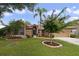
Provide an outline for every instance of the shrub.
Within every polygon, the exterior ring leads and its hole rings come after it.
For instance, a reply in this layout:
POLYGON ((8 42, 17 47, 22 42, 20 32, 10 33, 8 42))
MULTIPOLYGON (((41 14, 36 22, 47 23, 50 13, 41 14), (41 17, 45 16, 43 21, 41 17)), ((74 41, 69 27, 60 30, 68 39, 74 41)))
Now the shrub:
POLYGON ((56 36, 52 35, 52 39, 53 38, 56 36))
POLYGON ((76 38, 78 36, 74 34, 70 34, 71 39, 72 38, 76 38))
POLYGON ((5 30, 7 29, 3 28, 1 29, 0 30, 0 37, 5 36, 5 30))
POLYGON ((79 38, 79 35, 76 35, 76 38, 79 38))
POLYGON ((0 40, 6 40, 6 38, 0 37, 0 40))

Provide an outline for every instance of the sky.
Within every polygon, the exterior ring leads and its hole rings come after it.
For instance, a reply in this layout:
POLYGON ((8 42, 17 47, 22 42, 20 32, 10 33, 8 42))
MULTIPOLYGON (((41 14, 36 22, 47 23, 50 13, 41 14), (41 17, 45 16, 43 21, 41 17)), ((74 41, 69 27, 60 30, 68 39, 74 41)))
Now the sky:
MULTIPOLYGON (((57 14, 65 7, 67 7, 66 12, 65 14, 70 15, 70 18, 66 21, 71 21, 75 19, 78 19, 79 17, 79 4, 77 3, 41 3, 39 4, 38 4, 34 7, 37 8, 38 7, 47 9, 49 11, 45 14, 50 15, 51 15, 53 9, 57 10, 55 12, 55 14, 57 14)), ((38 24, 39 20, 39 17, 34 18, 34 16, 33 18, 34 13, 27 10, 28 9, 23 9, 22 11, 16 10, 12 13, 8 13, 6 12, 4 13, 4 17, 2 19, 5 24, 6 24, 10 23, 8 22, 14 19, 16 20, 21 19, 25 20, 23 21, 28 21, 32 24, 38 24)))

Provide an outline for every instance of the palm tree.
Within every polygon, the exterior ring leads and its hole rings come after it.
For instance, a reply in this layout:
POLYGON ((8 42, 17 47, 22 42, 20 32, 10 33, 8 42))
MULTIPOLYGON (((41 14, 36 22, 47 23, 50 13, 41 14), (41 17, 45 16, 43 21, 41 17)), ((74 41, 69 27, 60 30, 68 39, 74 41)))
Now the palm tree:
POLYGON ((69 18, 68 14, 67 16, 61 16, 61 14, 63 14, 66 9, 65 7, 60 13, 56 15, 54 14, 55 10, 53 10, 52 14, 48 16, 46 20, 44 20, 43 25, 45 31, 48 32, 49 32, 50 39, 52 37, 52 33, 54 35, 53 33, 59 32, 60 31, 67 26, 68 26, 68 23, 65 23, 65 20, 69 18))
POLYGON ((40 20, 40 28, 39 31, 40 29, 39 33, 40 35, 38 36, 41 36, 41 24, 43 20, 43 17, 45 17, 44 13, 48 11, 44 8, 39 8, 35 9, 36 14, 35 12, 34 17, 35 18, 37 16, 39 16, 40 20))

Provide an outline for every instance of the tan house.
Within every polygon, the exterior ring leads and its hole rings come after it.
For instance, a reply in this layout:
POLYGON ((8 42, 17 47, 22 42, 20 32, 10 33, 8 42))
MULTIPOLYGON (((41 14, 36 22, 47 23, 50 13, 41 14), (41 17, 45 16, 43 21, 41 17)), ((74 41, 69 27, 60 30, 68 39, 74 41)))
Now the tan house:
MULTIPOLYGON (((78 33, 77 28, 77 26, 69 26, 67 27, 61 31, 57 33, 54 33, 55 37, 69 37, 71 33, 72 34, 77 34, 78 33)), ((30 37, 32 37, 34 35, 39 36, 39 25, 28 25, 26 28, 26 35, 30 37)), ((49 34, 49 33, 44 31, 44 28, 42 28, 42 31, 41 36, 48 36, 49 34)))
POLYGON ((55 33, 55 36, 58 37, 70 37, 70 34, 76 34, 76 26, 71 26, 67 27, 58 33, 55 33))
MULTIPOLYGON (((35 25, 35 24, 34 25, 28 25, 23 28, 22 28, 18 31, 17 35, 14 36, 22 36, 22 37, 33 37, 34 35, 39 36, 40 34, 39 31, 40 31, 40 28, 39 25, 35 25), (26 32, 26 33, 25 33, 26 32), (25 33, 25 34, 24 33, 25 33)), ((54 33, 54 35, 55 37, 69 37, 70 36, 70 34, 79 34, 79 31, 78 31, 78 25, 75 25, 75 26, 69 26, 63 29, 63 30, 57 33, 54 33)), ((48 37, 49 36, 49 33, 44 31, 44 28, 43 27, 41 27, 42 30, 41 30, 42 32, 41 32, 41 36, 45 36, 45 37, 48 37)))

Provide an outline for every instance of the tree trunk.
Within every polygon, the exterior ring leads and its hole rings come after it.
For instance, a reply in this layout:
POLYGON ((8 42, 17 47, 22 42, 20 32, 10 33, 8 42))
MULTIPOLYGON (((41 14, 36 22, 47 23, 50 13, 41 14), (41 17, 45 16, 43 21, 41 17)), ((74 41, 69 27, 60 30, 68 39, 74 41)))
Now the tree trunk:
POLYGON ((40 30, 39 34, 41 35, 38 36, 42 36, 42 25, 41 27, 42 16, 40 14, 40 30))
POLYGON ((52 33, 49 33, 50 42, 52 45, 52 33))
POLYGON ((51 41, 51 45, 52 43, 52 41, 54 37, 54 34, 53 33, 49 33, 49 37, 51 41))
POLYGON ((26 37, 26 25, 24 23, 24 37, 26 37))

